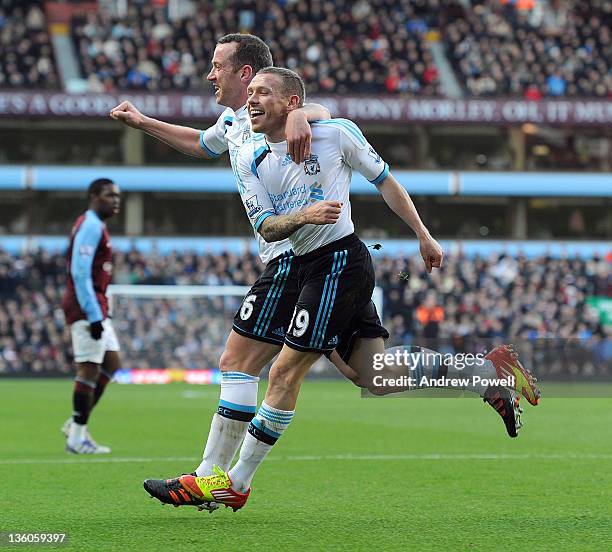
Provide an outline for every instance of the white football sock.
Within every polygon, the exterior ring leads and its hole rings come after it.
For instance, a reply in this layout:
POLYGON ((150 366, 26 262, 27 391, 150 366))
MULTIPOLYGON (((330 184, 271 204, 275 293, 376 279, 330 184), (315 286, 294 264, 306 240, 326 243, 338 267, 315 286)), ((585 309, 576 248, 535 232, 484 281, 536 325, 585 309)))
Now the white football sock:
POLYGON ((292 419, 295 411, 280 410, 270 406, 264 401, 261 405, 256 417, 251 422, 240 451, 240 455, 237 463, 229 472, 229 476, 232 482, 232 489, 244 493, 249 489, 253 478, 256 471, 280 436, 285 431, 292 419))
POLYGON ((74 448, 84 440, 87 426, 79 424, 73 421, 70 426, 68 435, 67 444, 72 448, 74 448))
POLYGON ((247 431, 249 423, 255 414, 257 402, 257 390, 259 378, 240 372, 222 372, 220 401, 217 411, 213 416, 210 430, 203 455, 202 461, 195 471, 198 477, 213 474, 212 466, 216 465, 225 471, 227 471, 247 431))

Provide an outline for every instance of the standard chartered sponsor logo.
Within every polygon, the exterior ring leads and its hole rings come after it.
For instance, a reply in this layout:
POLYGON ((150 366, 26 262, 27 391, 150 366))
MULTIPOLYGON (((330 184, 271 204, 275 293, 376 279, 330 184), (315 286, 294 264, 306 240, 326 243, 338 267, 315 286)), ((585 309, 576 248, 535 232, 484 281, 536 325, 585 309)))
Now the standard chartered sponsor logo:
POLYGON ((306 184, 301 185, 303 186, 298 186, 284 192, 280 194, 269 193, 269 196, 272 202, 280 202, 290 197, 295 197, 306 193, 306 184))
POLYGON ((308 197, 303 197, 310 191, 305 183, 303 185, 294 187, 279 194, 269 193, 270 200, 271 200, 277 213, 281 213, 286 210, 305 205, 308 203, 308 197))
POLYGON ((275 204, 275 209, 277 213, 281 213, 286 210, 305 205, 309 202, 304 198, 293 201, 289 201, 279 204, 275 204))

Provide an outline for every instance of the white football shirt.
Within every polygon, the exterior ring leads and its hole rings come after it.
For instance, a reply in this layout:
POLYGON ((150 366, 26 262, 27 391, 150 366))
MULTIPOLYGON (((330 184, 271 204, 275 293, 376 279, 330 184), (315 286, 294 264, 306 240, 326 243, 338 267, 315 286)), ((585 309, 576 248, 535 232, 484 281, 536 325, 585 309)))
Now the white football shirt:
MULTIPOLYGON (((237 179, 239 191, 241 191, 241 183, 236 171, 236 160, 239 149, 251 136, 251 127, 247 107, 245 106, 235 112, 230 108, 226 108, 217 120, 216 124, 200 133, 200 146, 210 157, 215 158, 228 151, 233 172, 237 179)), ((258 242, 259 252, 260 257, 265 264, 276 257, 287 251, 292 247, 288 240, 271 243, 267 243, 255 230, 255 236, 258 242)))
POLYGON ((237 161, 237 176, 243 185, 241 196, 251 223, 257 232, 267 217, 295 213, 318 201, 325 200, 338 201, 343 204, 339 220, 335 224, 323 225, 305 225, 289 237, 294 253, 301 255, 347 236, 354 231, 349 198, 349 191, 353 168, 359 172, 375 186, 383 181, 389 173, 389 167, 367 141, 355 123, 346 119, 332 119, 312 123, 311 157, 298 166, 287 155, 287 142, 269 143, 263 134, 254 134, 240 149, 237 161))

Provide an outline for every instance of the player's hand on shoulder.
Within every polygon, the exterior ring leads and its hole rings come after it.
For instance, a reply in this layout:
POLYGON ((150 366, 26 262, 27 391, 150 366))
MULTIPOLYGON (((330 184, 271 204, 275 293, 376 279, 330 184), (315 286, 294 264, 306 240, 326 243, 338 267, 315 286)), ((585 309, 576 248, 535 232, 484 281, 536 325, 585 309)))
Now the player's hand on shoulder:
POLYGON ((335 201, 320 201, 315 203, 306 209, 304 211, 307 217, 307 223, 321 225, 337 223, 341 213, 342 203, 335 201))
POLYGON ((419 237, 420 252, 426 267, 427 272, 431 273, 433 268, 440 268, 443 260, 443 251, 439 243, 428 233, 427 233, 419 237))
POLYGON ((124 101, 111 110, 109 114, 112 119, 120 121, 133 128, 140 128, 144 120, 145 116, 129 101, 124 101))
POLYGON ((102 321, 95 321, 97 322, 90 323, 90 333, 91 337, 95 340, 97 340, 101 339, 104 330, 103 326, 102 321))
POLYGON ((311 150, 311 145, 312 133, 310 125, 305 115, 299 110, 293 110, 288 115, 286 123, 286 132, 288 153, 296 164, 301 164, 304 160, 310 156, 311 150))

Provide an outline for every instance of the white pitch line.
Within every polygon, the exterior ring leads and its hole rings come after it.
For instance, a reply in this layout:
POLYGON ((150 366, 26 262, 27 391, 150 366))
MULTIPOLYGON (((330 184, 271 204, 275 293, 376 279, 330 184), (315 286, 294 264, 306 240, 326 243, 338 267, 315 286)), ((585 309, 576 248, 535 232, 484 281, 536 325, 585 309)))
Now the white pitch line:
MULTIPOLYGON (((487 453, 465 454, 432 454, 414 454, 380 455, 373 454, 359 455, 312 455, 290 456, 275 456, 267 458, 267 461, 296 461, 300 462, 315 461, 396 461, 449 460, 612 460, 612 454, 491 454, 487 453)), ((55 459, 0 459, 0 465, 37 465, 68 464, 110 463, 196 462, 198 457, 114 457, 91 455, 84 455, 77 458, 55 459)))

